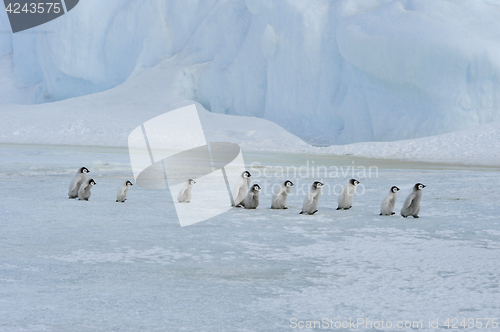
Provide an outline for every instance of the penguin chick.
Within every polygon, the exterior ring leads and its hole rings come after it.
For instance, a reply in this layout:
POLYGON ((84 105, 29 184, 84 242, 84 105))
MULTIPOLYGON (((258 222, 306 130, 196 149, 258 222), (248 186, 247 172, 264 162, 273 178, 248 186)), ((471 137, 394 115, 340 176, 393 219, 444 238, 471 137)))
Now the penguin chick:
POLYGON ((342 191, 338 198, 338 206, 337 210, 343 209, 346 210, 350 209, 352 207, 353 197, 356 190, 356 186, 360 183, 358 180, 354 179, 350 179, 347 184, 343 187, 342 191))
POLYGON ((413 190, 406 199, 401 210, 401 215, 405 218, 409 216, 413 216, 415 218, 419 218, 418 214, 420 210, 420 203, 422 196, 422 189, 426 187, 426 186, 420 183, 414 184, 413 190))
POLYGON ((127 180, 119 189, 117 193, 117 197, 116 202, 125 202, 127 195, 128 191, 133 184, 129 181, 127 180))
POLYGON ((97 183, 92 179, 88 179, 90 180, 85 181, 80 188, 78 195, 79 200, 83 200, 88 201, 91 195, 91 188, 97 183))
POLYGON ((287 197, 291 190, 291 188, 294 184, 291 181, 287 180, 281 185, 277 188, 275 190, 273 194, 272 201, 271 209, 289 209, 286 205, 287 199, 287 197))
POLYGON ((179 192, 177 198, 180 204, 181 203, 190 203, 190 201, 192 197, 192 192, 193 186, 196 182, 192 179, 188 179, 184 186, 183 187, 179 192))
POLYGON ((381 205, 381 211, 380 215, 393 215, 395 214, 394 209, 397 198, 397 193, 400 189, 398 187, 394 186, 390 189, 390 193, 386 196, 381 205))
POLYGON ((78 192, 80 188, 81 185, 86 181, 87 175, 90 171, 85 167, 80 167, 82 168, 79 168, 75 175, 70 184, 68 193, 69 199, 76 199, 78 196, 78 192))
POLYGON ((233 198, 232 206, 241 207, 241 206, 243 202, 246 197, 249 190, 249 184, 251 175, 248 171, 244 171, 234 187, 232 192, 233 198))
POLYGON ((245 199, 243 204, 245 209, 256 209, 259 205, 259 199, 261 188, 258 184, 253 184, 255 185, 252 185, 245 199))
POLYGON ((310 191, 306 196, 303 203, 303 207, 301 212, 299 213, 302 214, 307 214, 311 215, 316 213, 318 211, 317 209, 319 201, 322 191, 322 187, 324 184, 318 181, 315 181, 312 185, 310 191))

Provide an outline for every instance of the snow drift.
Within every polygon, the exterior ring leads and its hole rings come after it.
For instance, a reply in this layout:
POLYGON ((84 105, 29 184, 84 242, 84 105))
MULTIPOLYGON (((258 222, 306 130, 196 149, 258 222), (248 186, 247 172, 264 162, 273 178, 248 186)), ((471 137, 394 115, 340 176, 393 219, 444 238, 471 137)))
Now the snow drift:
MULTIPOLYGON (((500 4, 494 0, 463 1, 457 0, 397 1, 379 0, 169 0, 85 0, 63 17, 23 33, 0 33, 0 103, 44 103, 103 91, 121 84, 138 70, 155 66, 164 58, 171 58, 170 66, 186 69, 180 87, 172 93, 200 103, 211 112, 258 117, 270 120, 309 142, 325 144, 407 139, 444 133, 500 120, 500 4), (199 64, 196 74, 189 70, 199 64)), ((0 31, 9 31, 6 13, 0 10, 0 31)), ((158 87, 156 94, 170 94, 158 87)), ((165 77, 170 70, 163 68, 165 77)))

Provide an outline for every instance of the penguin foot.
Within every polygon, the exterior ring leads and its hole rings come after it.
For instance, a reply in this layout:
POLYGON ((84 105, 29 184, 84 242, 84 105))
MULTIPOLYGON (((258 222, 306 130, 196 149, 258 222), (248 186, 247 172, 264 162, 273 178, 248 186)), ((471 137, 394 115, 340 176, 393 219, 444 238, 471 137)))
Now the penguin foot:
POLYGON ((347 208, 344 208, 344 210, 348 210, 353 206, 351 206, 347 208))
POLYGON ((378 215, 382 215, 382 213, 381 213, 378 215))
POLYGON ((340 210, 343 209, 339 207, 335 210, 340 210))
POLYGON ((188 203, 190 203, 190 201, 185 202, 188 203))
POLYGON ((288 207, 283 207, 283 209, 288 209, 288 207))
POLYGON ((310 214, 312 215, 314 214, 319 211, 317 210, 315 210, 315 211, 310 214))
POLYGON ((118 202, 118 200, 117 200, 114 202, 118 202))
POLYGON ((90 200, 88 199, 88 198, 84 200, 86 201, 90 200))
POLYGON ((395 215, 395 212, 392 212, 391 215, 395 215))
POLYGON ((412 216, 415 218, 419 218, 419 216, 412 216))
POLYGON ((298 214, 303 214, 305 212, 302 211, 298 214))
POLYGON ((403 218, 407 218, 407 216, 402 215, 403 218))

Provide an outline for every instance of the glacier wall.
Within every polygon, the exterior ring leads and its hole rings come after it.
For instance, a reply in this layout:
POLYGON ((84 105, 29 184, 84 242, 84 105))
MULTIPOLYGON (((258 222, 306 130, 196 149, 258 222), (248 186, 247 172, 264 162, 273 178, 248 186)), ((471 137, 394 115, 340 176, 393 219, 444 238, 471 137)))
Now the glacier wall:
POLYGON ((94 93, 115 87, 133 76, 135 71, 154 66, 167 57, 177 66, 187 68, 186 75, 194 75, 187 69, 194 65, 206 64, 196 78, 186 79, 184 91, 192 91, 187 98, 195 99, 211 112, 260 117, 273 121, 309 142, 321 144, 405 139, 433 135, 500 120, 500 1, 493 0, 221 0, 84 0, 67 15, 23 33, 10 34, 6 13, 0 10, 0 99, 0 103, 43 103, 94 93))

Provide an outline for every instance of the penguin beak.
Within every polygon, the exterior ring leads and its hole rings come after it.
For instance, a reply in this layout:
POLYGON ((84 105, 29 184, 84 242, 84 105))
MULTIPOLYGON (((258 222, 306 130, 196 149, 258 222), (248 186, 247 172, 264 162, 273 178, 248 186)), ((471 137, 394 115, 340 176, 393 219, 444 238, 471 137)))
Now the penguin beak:
POLYGON ((423 185, 422 184, 423 188, 427 187, 424 185, 423 185))

